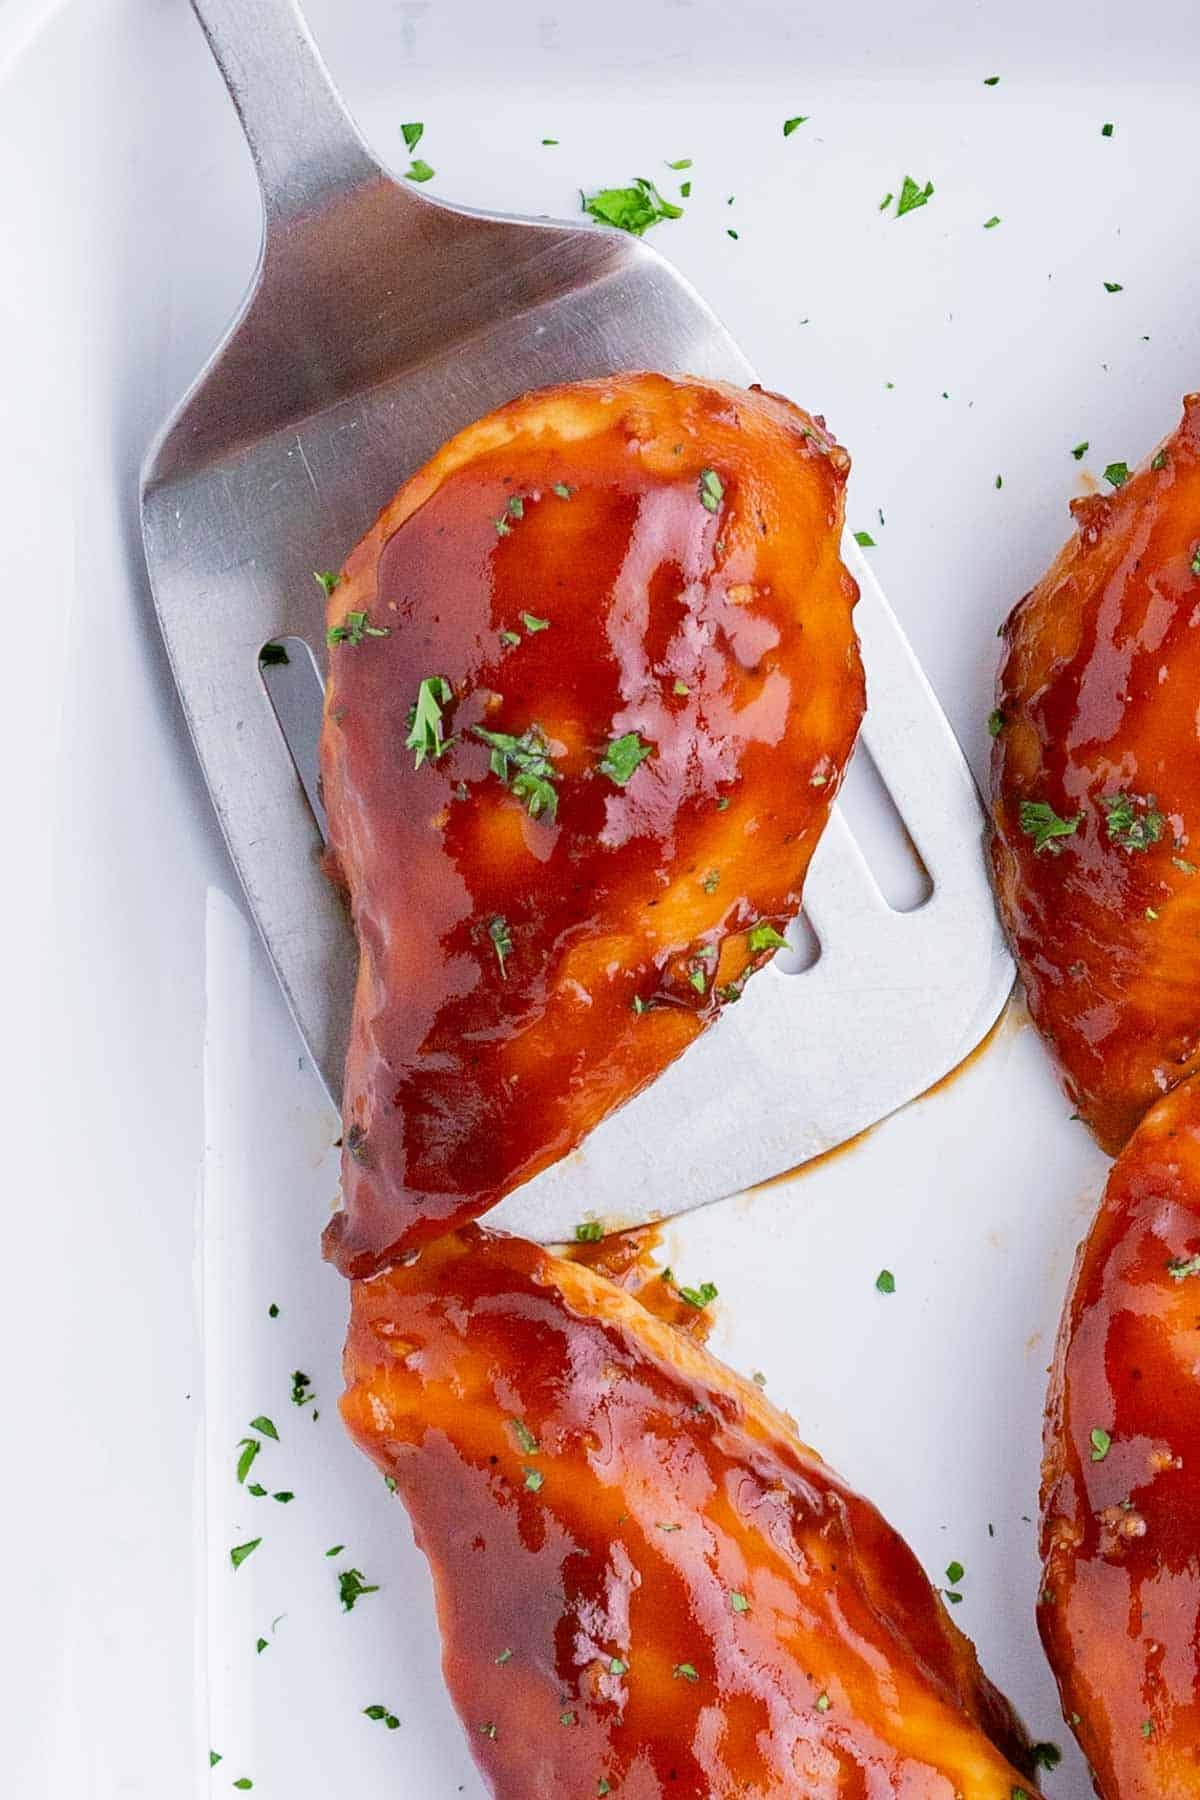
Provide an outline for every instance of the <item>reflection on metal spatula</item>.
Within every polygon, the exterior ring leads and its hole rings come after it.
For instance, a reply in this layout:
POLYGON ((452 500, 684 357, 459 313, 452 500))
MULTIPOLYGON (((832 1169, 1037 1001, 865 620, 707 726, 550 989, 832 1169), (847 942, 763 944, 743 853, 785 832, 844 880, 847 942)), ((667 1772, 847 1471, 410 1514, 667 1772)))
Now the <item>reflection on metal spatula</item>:
MULTIPOLYGON (((260 176, 265 214, 264 251, 247 300, 229 335, 152 449, 142 480, 143 529, 155 599, 182 702, 232 856, 299 1027, 331 1094, 340 1089, 357 953, 344 911, 319 869, 320 832, 260 677, 259 648, 269 639, 301 637, 323 657, 323 597, 311 577, 354 543, 402 480, 466 423, 533 387, 639 367, 749 383, 752 368, 688 283, 644 243, 609 229, 508 218, 445 206, 388 177, 366 148, 335 93, 293 0, 192 0, 241 117, 260 176)), ((938 1080, 970 1051, 994 1021, 1013 979, 984 872, 980 802, 960 750, 871 573, 851 541, 844 553, 863 590, 858 613, 871 705, 863 737, 932 879, 932 895, 913 912, 888 906, 837 811, 810 870, 805 909, 821 954, 801 975, 765 970, 727 1014, 648 1090, 602 1124, 578 1152, 513 1194, 493 1217, 548 1242, 568 1236, 587 1212, 628 1223, 670 1214, 745 1188, 841 1143, 938 1080)))

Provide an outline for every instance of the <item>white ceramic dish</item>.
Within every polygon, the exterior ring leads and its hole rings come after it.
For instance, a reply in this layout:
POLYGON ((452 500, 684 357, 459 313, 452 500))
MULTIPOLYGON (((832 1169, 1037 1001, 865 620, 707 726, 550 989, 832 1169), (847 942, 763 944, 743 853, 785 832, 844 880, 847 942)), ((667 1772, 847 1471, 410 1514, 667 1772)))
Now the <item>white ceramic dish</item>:
MULTIPOLYGON (((250 1778, 263 1800, 483 1793, 442 1689, 428 1580, 402 1514, 344 1440, 334 1414, 345 1294, 316 1251, 335 1186, 334 1133, 234 889, 172 701, 149 609, 136 533, 136 468, 149 435, 218 337, 251 270, 258 230, 253 178, 221 87, 184 0, 3 0, 0 6, 0 205, 9 275, 0 289, 0 483, 10 595, 4 740, 11 852, 2 905, 8 961, 3 1091, 11 1097, 9 1254, 3 1282, 10 1451, 6 1485, 6 1779, 23 1800, 161 1800, 250 1778), (233 1479, 237 1439, 265 1411, 279 1428, 257 1471, 295 1502, 252 1501, 233 1479), (382 1591, 342 1614, 332 1570, 352 1560, 382 1591), (315 1404, 291 1405, 292 1369, 313 1377, 315 1404), (261 1533, 264 1543, 235 1575, 228 1548, 261 1533), (393 1733, 361 1714, 377 1701, 403 1721, 393 1733)), ((944 1, 904 15, 865 0, 830 9, 619 0, 602 9, 474 0, 311 0, 312 24, 366 131, 402 167, 401 120, 423 118, 438 192, 480 205, 570 213, 578 186, 614 183, 691 155, 693 200, 656 240, 711 299, 770 382, 826 414, 855 457, 851 524, 871 531, 884 584, 971 755, 982 768, 996 623, 1066 534, 1065 500, 1111 459, 1134 459, 1175 422, 1180 394, 1194 382, 1194 232, 1180 191, 1193 144, 1196 53, 1190 7, 1165 3, 1152 30, 1128 7, 1011 4, 991 19, 944 1), (906 173, 936 184, 931 204, 899 221, 877 209, 906 173)), ((1070 1260, 1105 1171, 1017 1017, 965 1074, 835 1160, 758 1196, 692 1215, 667 1235, 673 1266, 722 1288, 717 1350, 766 1376, 812 1440, 907 1533, 936 1579, 952 1558, 966 1566, 958 1617, 1036 1732, 1068 1750, 1048 1793, 1083 1800, 1088 1782, 1068 1743, 1033 1628, 1035 1500, 1043 1378, 1070 1260), (875 1292, 880 1267, 895 1270, 896 1294, 875 1292)))

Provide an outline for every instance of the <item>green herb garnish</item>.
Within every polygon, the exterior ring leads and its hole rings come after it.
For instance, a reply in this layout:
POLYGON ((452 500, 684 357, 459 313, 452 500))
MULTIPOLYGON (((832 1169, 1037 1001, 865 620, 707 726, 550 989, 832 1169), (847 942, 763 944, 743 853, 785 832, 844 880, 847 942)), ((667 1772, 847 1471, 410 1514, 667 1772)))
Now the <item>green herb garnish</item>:
POLYGON ((644 743, 635 730, 611 741, 597 766, 599 771, 619 786, 625 786, 639 765, 653 753, 653 746, 644 743))
POLYGON ((278 1432, 272 1421, 264 1415, 260 1415, 250 1421, 250 1429, 258 1432, 265 1436, 278 1442, 278 1432))
POLYGON ((810 115, 798 115, 783 121, 783 134, 785 138, 790 136, 799 126, 808 121, 810 115))
POLYGON ((896 1285, 894 1274, 886 1268, 880 1270, 875 1282, 875 1286, 878 1292, 885 1295, 894 1294, 896 1285))
POLYGON ((247 1475, 262 1446, 256 1438, 245 1438, 239 1441, 238 1447, 241 1453, 236 1466, 236 1478, 239 1484, 244 1484, 247 1475))
POLYGON ((488 933, 494 948, 502 978, 506 979, 506 959, 512 952, 512 942, 507 923, 503 916, 496 916, 489 922, 488 933))
POLYGON ((998 215, 992 215, 983 225, 983 229, 992 229, 996 227, 1002 222, 998 215))
POLYGON ((581 195, 582 210, 598 221, 640 236, 659 221, 681 218, 683 209, 663 199, 654 183, 638 176, 629 187, 600 190, 591 196, 581 195))
POLYGON ((600 1242, 604 1235, 602 1223, 598 1221, 585 1221, 578 1224, 575 1229, 575 1241, 580 1242, 600 1242))
POLYGON ((423 183, 429 181, 435 174, 435 169, 424 160, 419 158, 414 158, 405 178, 417 183, 423 183))
POLYGON ((373 1704, 363 1709, 364 1716, 375 1722, 384 1722, 389 1731, 399 1728, 400 1722, 398 1717, 390 1712, 385 1706, 378 1704, 373 1704))
POLYGON ((411 122, 400 125, 406 147, 410 152, 415 149, 425 131, 423 122, 411 122))
POLYGON ((989 715, 987 725, 989 735, 993 738, 997 737, 1003 729, 1005 722, 1003 711, 995 708, 989 715))
POLYGON ((946 1578, 952 1585, 956 1585, 962 1581, 965 1573, 963 1565, 955 1559, 948 1564, 945 1572, 946 1578))
POLYGON ((1046 802, 1024 800, 1020 803, 1019 816, 1020 830, 1034 839, 1033 848, 1035 853, 1047 851, 1056 855, 1063 847, 1059 840, 1074 835, 1082 821, 1082 812, 1068 819, 1060 818, 1046 802))
POLYGON ((1166 1267, 1173 1280, 1180 1282, 1190 1277, 1200 1277, 1200 1253, 1187 1259, 1179 1258, 1173 1259, 1167 1263, 1166 1267))
POLYGON ((528 612, 522 612, 520 616, 527 632, 532 635, 549 628, 551 622, 547 619, 540 618, 528 612))
POLYGON ((828 1712, 831 1707, 831 1700, 827 1693, 822 1692, 817 1698, 815 1703, 816 1709, 823 1714, 828 1712))
POLYGON ((1123 291, 1123 284, 1105 280, 1103 284, 1105 291, 1111 294, 1123 291))
POLYGON ((853 533, 855 542, 861 547, 876 547, 876 542, 873 538, 870 533, 864 530, 858 530, 853 533))
POLYGON ((1126 461, 1109 463, 1104 470, 1104 479, 1110 483, 1115 489, 1121 488, 1129 479, 1130 471, 1126 461))
POLYGON ((517 798, 525 801, 530 816, 535 819, 544 814, 552 821, 556 816, 558 796, 553 784, 558 775, 550 758, 548 742, 539 725, 533 723, 520 737, 475 726, 469 729, 491 749, 490 769, 517 798))
POLYGON ((258 659, 261 667, 290 665, 290 658, 286 646, 281 643, 272 641, 261 646, 258 659))
POLYGON ((1101 128, 1101 135, 1105 138, 1110 138, 1113 136, 1114 126, 1112 122, 1105 122, 1101 128))
POLYGON ((294 1404, 301 1407, 308 1403, 314 1396, 310 1391, 312 1384, 311 1379, 302 1371, 296 1370, 292 1372, 291 1383, 291 1399, 294 1404))
POLYGON ((1084 440, 1073 447, 1070 453, 1075 460, 1080 461, 1089 448, 1089 442, 1084 440))
POLYGON ((720 503, 724 495, 724 486, 715 469, 706 466, 700 473, 698 486, 701 503, 709 512, 716 513, 719 509, 720 503))
POLYGON ((236 1571, 261 1544, 263 1538, 259 1537, 249 1541, 237 1547, 231 1549, 230 1554, 231 1564, 236 1571))
POLYGON ((367 637, 380 638, 390 635, 390 629, 370 625, 368 611, 348 611, 342 622, 328 628, 326 635, 328 646, 332 648, 341 643, 356 647, 367 637))
POLYGON ((525 1455, 536 1455, 540 1450, 540 1443, 522 1419, 515 1418, 509 1421, 519 1447, 525 1455))
POLYGON ((1109 840, 1129 852, 1144 852, 1161 837, 1164 823, 1163 815, 1155 809, 1155 798, 1152 794, 1144 797, 1123 793, 1101 796, 1101 804, 1106 813, 1106 827, 1109 840))
POLYGON ((337 1573, 339 1597, 344 1611, 350 1612, 362 1596, 379 1591, 378 1584, 365 1584, 361 1571, 353 1568, 337 1573))
POLYGON ((774 926, 764 922, 754 926, 748 934, 748 943, 750 951, 755 954, 768 949, 787 948, 787 940, 774 926))
POLYGON ((535 1493, 540 1491, 544 1483, 545 1476, 541 1471, 526 1467, 523 1471, 525 1478, 524 1485, 527 1490, 535 1493))
POLYGON ((718 1289, 712 1282, 706 1281, 697 1288, 685 1287, 679 1287, 677 1291, 682 1299, 689 1305, 698 1310, 702 1310, 718 1296, 718 1289))
POLYGON ((314 578, 328 598, 340 583, 340 575, 332 571, 313 571, 314 578))
POLYGON ((699 1680, 698 1674, 694 1666, 688 1662, 683 1662, 675 1665, 673 1669, 673 1678, 677 1679, 682 1678, 694 1683, 699 1680))
POLYGON ((1101 1427, 1096 1427, 1090 1431, 1091 1460, 1098 1463, 1104 1460, 1107 1456, 1111 1447, 1112 1441, 1110 1433, 1101 1427))
POLYGON ((933 183, 927 181, 923 189, 909 176, 905 174, 897 206, 897 217, 902 217, 907 213, 927 204, 934 193, 933 183))
POLYGON ((730 1595, 731 1610, 736 1614, 747 1614, 750 1610, 750 1604, 746 1596, 742 1592, 734 1590, 730 1595))

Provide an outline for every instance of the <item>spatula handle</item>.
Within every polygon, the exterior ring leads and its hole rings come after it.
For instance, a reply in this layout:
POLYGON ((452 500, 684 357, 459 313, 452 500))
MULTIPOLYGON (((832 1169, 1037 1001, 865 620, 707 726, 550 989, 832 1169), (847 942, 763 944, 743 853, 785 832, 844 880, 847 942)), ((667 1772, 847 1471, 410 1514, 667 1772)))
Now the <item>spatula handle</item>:
POLYGON ((240 118, 258 172, 268 224, 310 209, 328 192, 377 178, 380 172, 336 90, 295 0, 191 0, 240 118))

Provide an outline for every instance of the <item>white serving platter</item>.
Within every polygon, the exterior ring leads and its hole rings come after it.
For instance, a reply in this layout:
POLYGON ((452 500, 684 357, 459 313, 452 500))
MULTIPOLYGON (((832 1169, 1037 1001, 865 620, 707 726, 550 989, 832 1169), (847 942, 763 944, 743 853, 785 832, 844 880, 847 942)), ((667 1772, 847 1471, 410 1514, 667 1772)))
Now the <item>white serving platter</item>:
MULTIPOLYGON (((345 1294, 316 1249, 336 1188, 335 1123, 307 1069, 226 863, 170 691, 141 566, 135 476, 148 437, 221 333, 254 263, 258 200, 235 122, 185 0, 0 0, 0 208, 8 271, 0 290, 0 506, 9 579, 9 682, 1 715, 10 845, 3 895, 9 1236, 2 1284, 7 1406, 4 1786, 26 1800, 171 1800, 253 1779, 256 1800, 483 1795, 443 1689, 428 1578, 401 1511, 341 1435, 335 1407, 345 1294), (279 1427, 257 1470, 293 1503, 251 1500, 233 1479, 237 1442, 262 1412, 279 1427), (342 1614, 327 1548, 339 1543, 380 1592, 342 1614), (261 1533, 263 1545, 234 1575, 228 1548, 261 1533), (295 1368, 311 1375, 316 1401, 292 1406, 295 1368), (378 1701, 402 1720, 395 1732, 362 1717, 378 1701)), ((310 20, 367 134, 402 169, 401 121, 421 118, 437 193, 486 207, 571 214, 578 190, 653 174, 672 193, 666 159, 693 157, 687 216, 654 239, 711 299, 769 382, 824 413, 855 457, 850 523, 876 538, 871 557, 977 769, 983 770, 996 625, 1066 534, 1066 499, 1167 432, 1196 373, 1196 231, 1187 201, 1198 57, 1191 9, 1055 4, 794 7, 706 0, 512 1, 310 0, 310 20), (899 220, 877 209, 907 174, 936 188, 929 205, 899 220)), ((951 1559, 966 1566, 958 1618, 1034 1730, 1067 1752, 1045 1787, 1056 1800, 1084 1800, 1089 1784, 1064 1730, 1034 1629, 1036 1487, 1043 1378, 1071 1259, 1105 1173, 1018 1009, 970 1069, 839 1157, 756 1195, 692 1214, 666 1234, 671 1264, 722 1289, 715 1348, 744 1370, 761 1369, 804 1433, 908 1535, 936 1581, 951 1559)))

